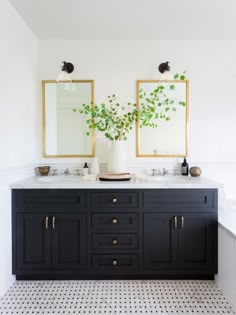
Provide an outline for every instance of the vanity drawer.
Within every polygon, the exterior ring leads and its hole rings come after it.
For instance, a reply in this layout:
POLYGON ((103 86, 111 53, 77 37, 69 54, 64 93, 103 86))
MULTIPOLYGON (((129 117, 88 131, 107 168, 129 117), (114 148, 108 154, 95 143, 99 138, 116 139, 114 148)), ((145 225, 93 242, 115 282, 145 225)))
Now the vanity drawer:
POLYGON ((106 231, 110 231, 112 232, 119 229, 123 231, 138 229, 138 214, 136 213, 99 213, 97 214, 92 214, 92 229, 95 231, 101 232, 106 231))
POLYGON ((121 208, 137 208, 138 202, 138 193, 136 192, 124 192, 110 191, 108 192, 96 192, 92 193, 92 208, 93 210, 100 209, 109 210, 121 208))
POLYGON ((136 234, 120 234, 116 233, 118 234, 92 234, 92 249, 99 250, 111 250, 130 249, 137 249, 138 247, 138 235, 136 234))
POLYGON ((200 212, 206 209, 209 210, 215 208, 215 201, 217 204, 217 191, 213 189, 169 189, 165 190, 145 191, 143 195, 143 203, 144 209, 167 209, 179 211, 191 211, 192 208, 194 212, 198 211, 200 212))
POLYGON ((35 189, 31 190, 25 189, 27 190, 22 190, 14 191, 14 205, 17 211, 30 211, 34 210, 41 211, 47 210, 54 211, 59 211, 83 209, 86 208, 86 193, 76 190, 44 189, 35 189))
POLYGON ((138 259, 137 255, 125 255, 117 254, 119 255, 113 254, 115 255, 93 255, 92 258, 92 267, 93 271, 94 271, 105 274, 110 273, 117 273, 122 274, 122 272, 135 272, 136 269, 137 271, 138 265, 138 259))

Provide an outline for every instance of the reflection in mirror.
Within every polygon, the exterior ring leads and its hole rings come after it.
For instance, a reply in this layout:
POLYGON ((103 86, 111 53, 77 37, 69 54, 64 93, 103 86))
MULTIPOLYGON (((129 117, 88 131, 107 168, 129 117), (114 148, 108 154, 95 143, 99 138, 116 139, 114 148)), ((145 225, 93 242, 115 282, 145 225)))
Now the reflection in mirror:
POLYGON ((183 157, 188 155, 188 81, 186 80, 161 81, 157 80, 139 80, 137 83, 137 103, 138 109, 146 105, 146 100, 150 98, 151 100, 153 93, 157 87, 161 85, 165 87, 165 93, 168 93, 166 99, 170 100, 170 107, 168 104, 160 107, 159 112, 159 116, 164 115, 168 117, 167 119, 159 119, 157 122, 158 127, 144 127, 140 128, 140 122, 137 123, 137 157, 183 157), (173 101, 174 106, 171 105, 173 101))
POLYGON ((86 135, 86 118, 82 115, 74 115, 73 108, 80 106, 83 104, 91 104, 94 100, 94 84, 92 80, 75 80, 71 82, 43 81, 42 83, 43 99, 43 157, 89 157, 94 155, 94 146, 93 133, 90 137, 86 135))

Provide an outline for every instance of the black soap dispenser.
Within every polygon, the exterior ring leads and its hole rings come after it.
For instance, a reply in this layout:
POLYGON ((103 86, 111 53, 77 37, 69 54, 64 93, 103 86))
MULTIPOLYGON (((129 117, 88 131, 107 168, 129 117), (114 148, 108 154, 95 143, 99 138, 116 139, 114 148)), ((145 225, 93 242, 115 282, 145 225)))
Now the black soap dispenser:
POLYGON ((85 162, 83 169, 83 175, 88 175, 88 172, 89 168, 87 162, 85 162))
POLYGON ((186 157, 185 157, 183 162, 181 166, 181 174, 185 176, 188 176, 189 172, 189 166, 187 162, 186 157))

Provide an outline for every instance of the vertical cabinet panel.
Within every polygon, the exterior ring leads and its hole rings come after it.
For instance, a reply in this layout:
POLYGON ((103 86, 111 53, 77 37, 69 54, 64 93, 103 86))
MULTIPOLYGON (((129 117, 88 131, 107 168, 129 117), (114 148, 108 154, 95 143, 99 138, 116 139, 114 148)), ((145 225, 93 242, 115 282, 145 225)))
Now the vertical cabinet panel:
POLYGON ((86 214, 62 213, 64 214, 56 214, 53 220, 54 220, 52 227, 53 268, 56 270, 67 270, 71 269, 73 270, 85 268, 86 262, 86 238, 86 214))
POLYGON ((213 235, 214 215, 207 213, 184 213, 179 216, 180 221, 179 240, 179 263, 181 269, 206 269, 213 264, 213 248, 214 242, 213 235))
POLYGON ((16 225, 16 268, 19 270, 47 270, 51 268, 51 230, 48 228, 46 228, 48 213, 23 213, 17 214, 16 225))
POLYGON ((144 240, 143 244, 144 248, 144 269, 177 269, 177 229, 174 228, 174 221, 175 214, 167 213, 144 213, 144 226, 143 234, 144 240))

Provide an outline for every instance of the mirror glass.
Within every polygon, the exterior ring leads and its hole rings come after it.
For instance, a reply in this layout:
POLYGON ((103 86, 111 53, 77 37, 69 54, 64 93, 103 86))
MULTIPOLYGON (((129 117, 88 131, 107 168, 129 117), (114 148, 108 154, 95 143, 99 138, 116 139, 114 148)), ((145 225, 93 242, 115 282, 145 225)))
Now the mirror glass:
POLYGON ((86 116, 73 112, 73 109, 82 106, 82 104, 91 104, 94 100, 94 84, 92 80, 74 80, 71 82, 43 81, 42 83, 43 95, 43 153, 44 157, 89 157, 94 155, 94 148, 93 133, 90 137, 86 135, 87 126, 86 123, 86 116))
POLYGON ((150 97, 151 98, 156 88, 161 85, 166 87, 165 92, 170 100, 174 100, 177 105, 172 110, 172 106, 168 106, 168 114, 166 111, 166 106, 160 107, 159 113, 163 114, 168 116, 168 120, 160 119, 157 122, 158 126, 153 128, 151 127, 144 127, 140 128, 140 120, 137 124, 137 156, 142 157, 183 157, 188 155, 188 81, 175 80, 166 82, 161 82, 158 80, 139 80, 137 83, 137 106, 141 109, 145 104, 146 99, 150 97), (169 88, 170 84, 175 87, 173 89, 169 88), (183 101, 185 105, 181 105, 183 101))

